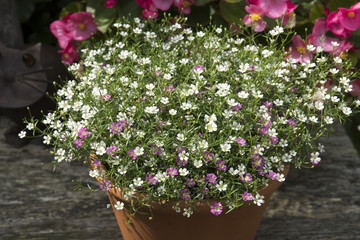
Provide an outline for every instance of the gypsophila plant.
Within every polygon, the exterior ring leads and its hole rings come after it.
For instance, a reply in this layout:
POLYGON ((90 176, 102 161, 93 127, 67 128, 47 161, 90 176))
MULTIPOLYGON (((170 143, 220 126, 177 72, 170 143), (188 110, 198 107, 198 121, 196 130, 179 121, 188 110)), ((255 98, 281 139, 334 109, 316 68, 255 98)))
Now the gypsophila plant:
MULTIPOLYGON (((45 143, 53 146, 54 163, 92 158, 95 169, 90 171, 90 176, 102 179, 101 187, 104 191, 115 187, 120 188, 125 198, 132 199, 133 206, 146 205, 152 200, 162 204, 171 201, 179 212, 188 217, 194 212, 196 203, 209 200, 213 201, 209 209, 215 215, 242 206, 246 201, 261 205, 264 201, 258 190, 273 180, 284 181, 283 171, 286 165, 304 167, 318 164, 323 147, 319 142, 320 136, 326 135, 333 123, 351 114, 360 103, 347 97, 355 73, 351 71, 350 64, 337 57, 316 50, 308 63, 296 63, 285 49, 293 34, 279 26, 267 33, 262 33, 262 45, 250 29, 243 29, 243 35, 233 35, 229 29, 212 25, 195 29, 186 28, 185 19, 167 17, 160 21, 144 21, 137 18, 130 20, 124 18, 115 23, 107 38, 94 44, 93 49, 84 49, 83 71, 79 71, 80 64, 73 64, 69 68, 79 79, 69 81, 56 94, 57 109, 40 121, 47 126, 42 130, 36 127, 40 120, 32 119, 28 121, 28 130, 40 131, 45 143)), ((115 209, 123 209, 123 203, 117 201, 115 209)))

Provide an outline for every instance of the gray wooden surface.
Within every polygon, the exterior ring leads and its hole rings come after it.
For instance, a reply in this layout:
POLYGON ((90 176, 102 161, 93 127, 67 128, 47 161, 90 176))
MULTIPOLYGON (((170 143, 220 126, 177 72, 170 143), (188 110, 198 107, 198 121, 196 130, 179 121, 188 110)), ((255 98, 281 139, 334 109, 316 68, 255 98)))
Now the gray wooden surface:
MULTIPOLYGON (((108 201, 107 196, 101 191, 94 193, 75 191, 72 180, 95 183, 88 175, 88 169, 80 163, 65 164, 53 172, 50 163, 52 158, 39 143, 34 142, 20 149, 16 149, 4 143, 3 133, 7 127, 11 125, 10 121, 0 115, 0 240, 7 240, 29 239, 80 240, 122 239, 111 209, 106 208, 108 201)), ((273 196, 257 234, 255 240, 284 239, 340 239, 360 239, 360 159, 343 129, 339 127, 336 135, 326 141, 326 152, 320 165, 313 169, 291 169, 287 180, 273 196)))

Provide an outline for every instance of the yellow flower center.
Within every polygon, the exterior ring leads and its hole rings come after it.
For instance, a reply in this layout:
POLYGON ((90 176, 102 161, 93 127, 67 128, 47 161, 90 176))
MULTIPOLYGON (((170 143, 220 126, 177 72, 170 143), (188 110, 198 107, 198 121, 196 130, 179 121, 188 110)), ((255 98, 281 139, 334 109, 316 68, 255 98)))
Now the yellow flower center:
POLYGON ((251 19, 254 21, 256 21, 261 20, 261 16, 258 14, 255 13, 251 15, 251 19))
POLYGON ((350 12, 346 15, 350 18, 354 18, 355 14, 353 11, 351 12, 350 12))
POLYGON ((80 30, 84 30, 85 28, 85 24, 83 23, 79 23, 78 26, 80 30))
POLYGON ((64 58, 67 59, 69 58, 69 54, 68 53, 64 53, 64 58))
POLYGON ((305 54, 306 52, 306 51, 305 47, 296 47, 297 51, 301 54, 305 54))
POLYGON ((347 60, 348 56, 348 54, 346 53, 341 53, 340 57, 344 60, 347 60))
POLYGON ((288 15, 289 18, 292 18, 294 16, 294 12, 290 12, 288 15))

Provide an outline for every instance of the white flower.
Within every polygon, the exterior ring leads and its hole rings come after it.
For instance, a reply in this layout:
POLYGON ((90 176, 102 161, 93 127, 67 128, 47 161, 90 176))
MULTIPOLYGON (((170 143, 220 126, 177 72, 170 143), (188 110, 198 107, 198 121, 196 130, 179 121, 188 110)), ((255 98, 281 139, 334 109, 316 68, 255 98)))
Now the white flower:
POLYGON ((165 75, 164 73, 164 79, 166 80, 170 80, 172 78, 171 74, 166 73, 165 75))
POLYGON ((125 166, 120 166, 117 171, 122 175, 124 175, 127 171, 127 167, 125 166))
POLYGON ((201 31, 200 31, 196 33, 197 37, 201 37, 205 36, 205 33, 201 31))
POLYGON ((202 140, 201 142, 200 140, 199 147, 203 149, 207 149, 208 147, 208 142, 206 140, 202 140))
POLYGON ((217 131, 217 126, 214 122, 210 121, 210 122, 206 124, 205 129, 209 131, 209 132, 213 132, 217 131))
POLYGON ((139 177, 135 179, 133 179, 134 186, 135 185, 139 187, 143 184, 143 179, 142 181, 140 177, 139 177))
POLYGON ((316 123, 318 122, 318 118, 315 116, 311 116, 309 119, 311 122, 316 123))
POLYGON ((93 170, 90 170, 89 172, 89 176, 94 177, 98 177, 99 175, 99 173, 97 169, 93 170))
POLYGON ((329 116, 326 116, 324 119, 325 123, 328 124, 333 124, 333 118, 329 116))
POLYGON ((51 136, 47 135, 42 138, 44 139, 43 143, 49 145, 51 140, 51 136))
POLYGON ((322 101, 316 101, 314 105, 316 109, 321 110, 325 109, 324 108, 324 105, 322 101))
POLYGON ((175 114, 176 116, 177 111, 175 109, 171 109, 170 111, 169 109, 169 114, 174 116, 175 114))
POLYGON ((26 135, 26 131, 22 131, 18 134, 19 138, 24 138, 26 135))
POLYGON ((114 204, 115 209, 118 210, 123 210, 124 206, 124 203, 119 201, 117 201, 116 204, 114 204))
POLYGON ((234 176, 234 175, 238 175, 239 174, 239 170, 238 169, 234 169, 232 166, 229 170, 229 173, 234 176))
POLYGON ((217 185, 216 183, 216 188, 221 192, 226 190, 227 188, 227 184, 223 184, 225 183, 222 181, 220 181, 217 185))
POLYGON ((179 171, 180 176, 185 176, 189 174, 189 171, 185 168, 180 168, 179 171))
POLYGON ((257 193, 256 196, 255 196, 253 201, 255 205, 256 204, 257 206, 261 206, 264 202, 265 204, 264 198, 265 197, 257 193))
POLYGON ((35 124, 33 123, 28 123, 26 127, 28 130, 33 130, 35 126, 35 124))
POLYGON ((274 104, 277 106, 282 106, 283 104, 283 100, 277 99, 274 101, 274 104))
POLYGON ((151 107, 146 107, 145 110, 145 112, 150 114, 154 114, 158 113, 159 109, 155 106, 149 106, 151 107))
POLYGON ((163 97, 162 99, 161 97, 161 101, 160 99, 161 103, 165 104, 165 105, 169 103, 169 101, 168 97, 163 97))
POLYGON ((177 140, 182 141, 184 141, 186 139, 184 135, 185 134, 180 133, 178 134, 177 135, 177 140))
POLYGON ((102 155, 106 153, 106 151, 105 147, 101 146, 99 146, 96 150, 96 154, 98 155, 102 155))
POLYGON ((134 150, 134 154, 139 156, 144 154, 144 149, 141 147, 136 147, 134 150))
POLYGON ((190 217, 193 213, 193 212, 191 208, 192 207, 187 207, 189 208, 184 208, 183 216, 190 217))
POLYGON ((310 158, 310 162, 311 160, 312 164, 316 165, 317 164, 321 161, 321 158, 319 156, 319 152, 313 152, 312 154, 311 152, 310 158))
POLYGON ((230 152, 231 146, 231 144, 227 143, 223 143, 225 144, 220 144, 221 150, 224 152, 230 152))
POLYGON ((246 92, 244 91, 242 91, 237 94, 239 98, 245 99, 250 95, 246 92))
POLYGON ((222 33, 222 29, 221 28, 217 28, 215 30, 217 34, 218 32, 218 34, 222 33))
POLYGON ((194 165, 197 169, 198 168, 202 167, 203 163, 201 160, 196 160, 194 161, 194 165))

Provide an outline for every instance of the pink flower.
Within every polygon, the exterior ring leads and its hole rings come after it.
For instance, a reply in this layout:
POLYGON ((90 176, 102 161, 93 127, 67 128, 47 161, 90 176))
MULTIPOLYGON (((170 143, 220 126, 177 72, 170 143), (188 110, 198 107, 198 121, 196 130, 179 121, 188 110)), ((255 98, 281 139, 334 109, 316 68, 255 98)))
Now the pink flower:
POLYGON ((268 11, 256 5, 249 5, 251 6, 246 6, 245 9, 249 14, 250 15, 246 15, 243 20, 246 25, 249 26, 254 26, 254 31, 257 32, 261 32, 265 29, 266 25, 266 23, 262 18, 265 14, 268 11))
POLYGON ((214 202, 212 206, 211 204, 211 213, 217 216, 221 214, 222 213, 223 207, 221 203, 219 202, 214 202))
POLYGON ((339 14, 338 12, 339 17, 339 21, 342 26, 346 29, 351 31, 355 31, 356 29, 360 27, 360 5, 358 4, 356 4, 349 9, 341 8, 339 8, 339 14))
POLYGON ((351 83, 352 87, 353 87, 351 92, 350 93, 350 94, 359 98, 360 96, 360 79, 357 79, 351 83))
POLYGON ((81 138, 85 138, 91 133, 87 131, 87 128, 80 128, 80 130, 78 132, 78 136, 81 138))
POLYGON ((105 3, 105 7, 108 8, 113 8, 115 5, 117 1, 118 0, 106 0, 105 3))
MULTIPOLYGON (((299 35, 295 35, 292 40, 293 44, 290 46, 291 50, 290 56, 297 62, 304 63, 302 62, 309 63, 312 58, 312 54, 308 52, 307 47, 306 49, 306 44, 301 38, 299 35)), ((288 49, 287 52, 289 49, 288 47, 288 49)))
POLYGON ((284 16, 283 15, 282 21, 282 25, 290 27, 294 27, 296 24, 296 18, 294 12, 294 10, 299 6, 297 5, 296 5, 292 2, 291 1, 287 1, 287 9, 284 16))
POLYGON ((147 20, 148 18, 153 19, 157 18, 158 14, 158 10, 153 3, 152 0, 136 0, 139 6, 143 8, 142 14, 143 18, 147 20))
POLYGON ((330 52, 337 56, 341 55, 342 54, 343 54, 342 57, 344 59, 348 58, 347 57, 346 51, 352 49, 353 47, 353 45, 348 41, 342 40, 344 41, 338 42, 340 44, 336 47, 332 49, 334 50, 330 51, 330 52))
POLYGON ((89 38, 97 31, 97 27, 95 23, 94 19, 91 14, 92 13, 86 12, 79 12, 71 15, 69 18, 66 26, 68 30, 72 36, 74 40, 81 41, 89 38))
POLYGON ((62 49, 65 49, 72 40, 73 38, 72 36, 66 27, 67 20, 71 13, 67 15, 61 20, 54 21, 50 26, 50 29, 52 33, 58 40, 59 44, 62 49))
POLYGON ((73 63, 74 61, 78 60, 79 55, 75 47, 72 43, 69 43, 65 49, 61 50, 60 50, 57 52, 62 54, 62 60, 64 63, 65 64, 69 65, 73 63))
POLYGON ((169 10, 172 4, 173 4, 173 0, 152 0, 153 3, 155 7, 163 11, 165 11, 169 10))
POLYGON ((174 0, 174 5, 178 7, 178 11, 181 12, 185 13, 186 14, 190 14, 191 10, 190 6, 195 3, 194 2, 193 0, 174 0))
POLYGON ((242 194, 243 201, 249 201, 253 200, 253 197, 251 193, 245 192, 242 194))
POLYGON ((258 6, 263 9, 268 9, 266 16, 270 18, 278 18, 282 16, 282 15, 286 13, 288 5, 287 0, 258 0, 258 6))
POLYGON ((327 25, 328 29, 336 35, 340 37, 346 38, 350 37, 352 32, 341 25, 340 20, 341 16, 340 16, 339 12, 333 12, 329 14, 327 20, 327 25))
POLYGON ((318 47, 319 46, 323 48, 325 52, 331 52, 335 49, 334 48, 331 42, 334 42, 339 43, 339 40, 335 38, 325 36, 325 35, 328 30, 326 23, 326 20, 323 18, 318 18, 315 23, 312 32, 308 37, 308 42, 313 45, 318 47))

